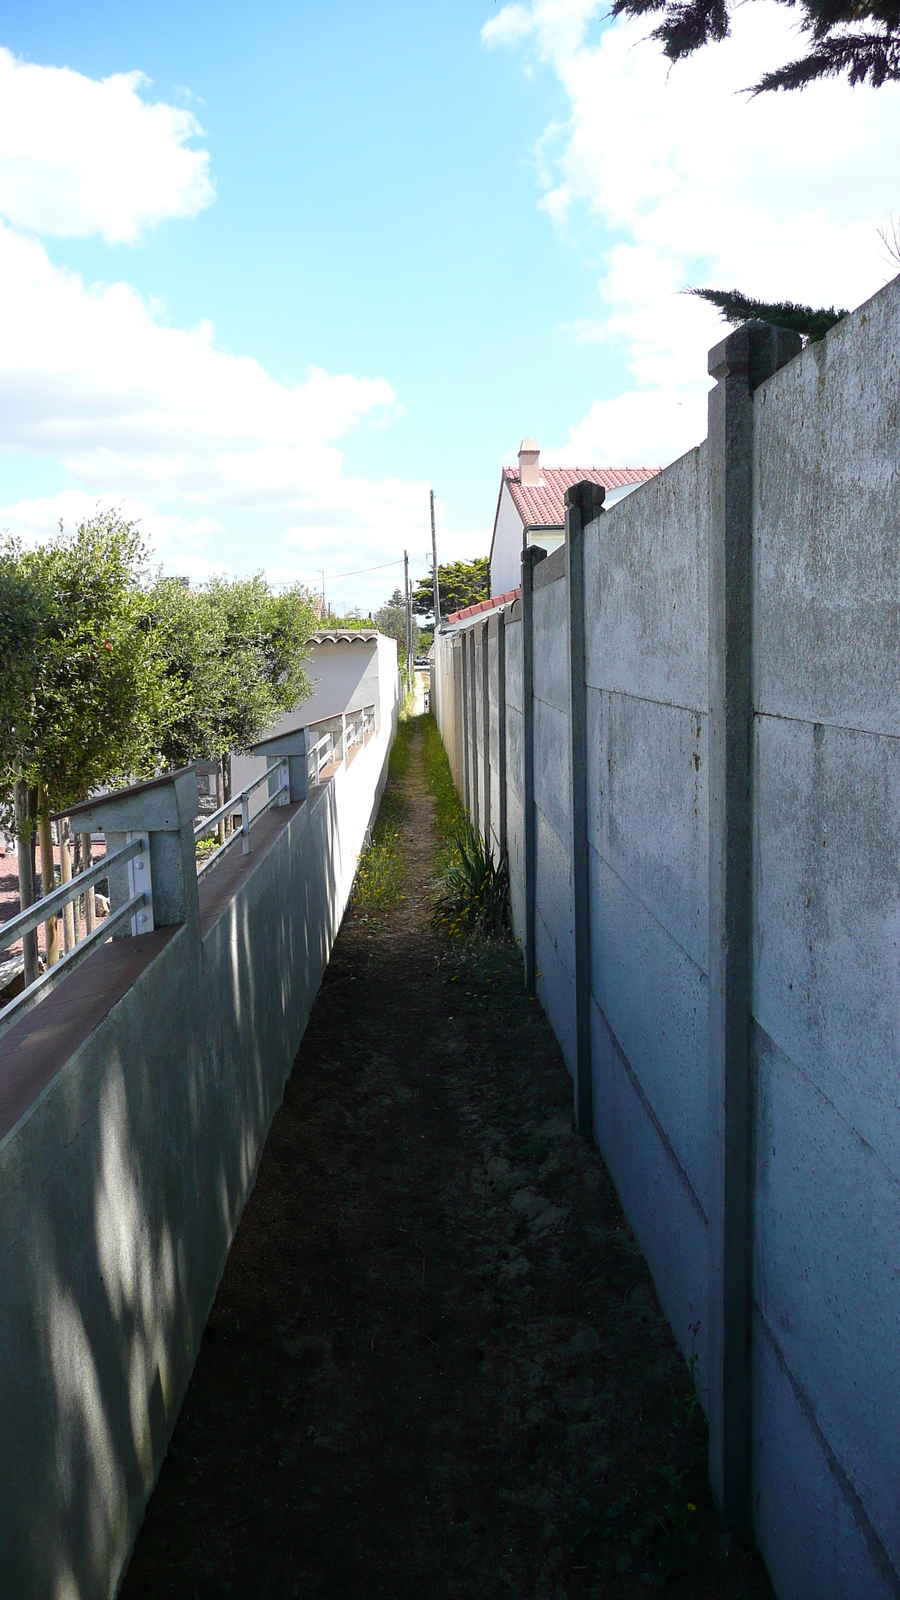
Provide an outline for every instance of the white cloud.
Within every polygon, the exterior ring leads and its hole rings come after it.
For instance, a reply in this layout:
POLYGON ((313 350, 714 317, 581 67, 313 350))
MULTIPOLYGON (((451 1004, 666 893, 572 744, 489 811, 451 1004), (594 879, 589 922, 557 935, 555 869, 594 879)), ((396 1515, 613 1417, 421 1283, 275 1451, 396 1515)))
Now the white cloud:
POLYGON ((202 132, 190 110, 162 103, 148 103, 139 93, 149 82, 140 72, 117 74, 99 82, 71 70, 22 62, 0 47, 0 214, 19 228, 56 237, 87 237, 99 233, 108 243, 132 243, 163 217, 193 217, 214 199, 207 150, 193 148, 189 142, 202 132))
POLYGON ((270 501, 293 504, 340 475, 340 454, 332 443, 362 418, 396 404, 389 383, 312 370, 303 383, 277 382, 254 360, 220 350, 208 322, 190 331, 165 325, 135 290, 125 283, 87 286, 79 275, 51 264, 41 244, 0 225, 0 442, 59 457, 75 482, 110 491, 176 493, 187 502, 256 505, 270 501))
MULTIPOLYGON (((215 570, 246 571, 264 567, 279 581, 315 580, 317 571, 342 572, 375 566, 408 550, 419 561, 429 542, 428 484, 394 478, 362 479, 346 475, 341 444, 353 428, 389 422, 399 411, 389 382, 313 369, 297 383, 274 380, 257 361, 223 351, 208 323, 191 330, 172 327, 127 283, 87 285, 79 275, 52 264, 40 243, 0 224, 0 445, 61 464, 70 486, 63 492, 0 506, 0 525, 29 540, 55 533, 60 515, 69 527, 102 505, 121 505, 124 516, 139 518, 166 570, 200 578, 215 570)), ((397 582, 403 567, 342 582, 327 592, 334 603, 377 605, 397 582)), ((483 547, 484 535, 441 527, 442 560, 483 547)))
MULTIPOLYGON (((428 484, 391 478, 368 481, 346 475, 342 445, 356 427, 385 426, 402 411, 389 381, 312 369, 296 382, 275 380, 256 360, 221 349, 209 322, 190 329, 169 326, 164 306, 145 299, 126 282, 92 284, 49 259, 37 233, 132 242, 163 216, 193 216, 213 198, 208 153, 190 144, 201 131, 190 111, 142 99, 146 80, 137 72, 96 82, 71 71, 25 64, 0 48, 0 448, 40 458, 65 489, 0 505, 0 526, 31 544, 110 506, 140 523, 165 570, 201 579, 216 571, 267 570, 274 581, 316 581, 318 573, 356 572, 400 557, 398 566, 327 583, 332 604, 374 606, 402 579, 402 552, 408 548, 415 577, 429 549, 428 484)), ((442 506, 439 515, 442 560, 483 548, 485 533, 446 528, 442 506)))
POLYGON ((67 489, 53 495, 26 497, 0 508, 0 530, 31 548, 57 533, 61 523, 68 532, 101 511, 115 510, 124 520, 138 523, 152 545, 152 560, 162 564, 171 573, 183 574, 198 582, 223 569, 225 564, 216 558, 216 540, 222 536, 222 525, 207 513, 192 517, 161 513, 153 504, 127 495, 97 497, 85 490, 67 489))
POLYGON ((540 203, 559 228, 579 236, 591 218, 601 223, 609 239, 599 290, 601 313, 593 325, 579 324, 573 335, 624 356, 634 382, 619 401, 597 401, 588 416, 574 427, 565 455, 591 448, 594 459, 639 462, 670 459, 703 434, 706 351, 727 331, 713 309, 678 294, 686 286, 699 283, 780 299, 853 306, 880 287, 887 275, 876 231, 898 204, 895 154, 900 136, 900 85, 874 91, 835 81, 815 85, 800 93, 748 97, 740 92, 763 71, 797 52, 797 37, 785 6, 761 0, 735 10, 733 37, 671 68, 648 35, 647 20, 614 22, 594 40, 590 28, 606 11, 606 0, 535 0, 531 7, 506 7, 481 30, 485 44, 530 42, 529 48, 555 72, 569 100, 568 124, 549 129, 538 144, 545 191, 540 203))

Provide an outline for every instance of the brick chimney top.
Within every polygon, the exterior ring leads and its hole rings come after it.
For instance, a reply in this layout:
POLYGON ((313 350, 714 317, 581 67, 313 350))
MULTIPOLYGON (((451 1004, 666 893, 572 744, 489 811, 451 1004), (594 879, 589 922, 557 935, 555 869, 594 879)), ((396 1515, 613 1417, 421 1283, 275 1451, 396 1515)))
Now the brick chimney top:
POLYGON ((539 485, 541 481, 540 470, 540 452, 536 440, 532 438, 526 438, 522 440, 518 454, 520 483, 524 486, 532 486, 539 485))

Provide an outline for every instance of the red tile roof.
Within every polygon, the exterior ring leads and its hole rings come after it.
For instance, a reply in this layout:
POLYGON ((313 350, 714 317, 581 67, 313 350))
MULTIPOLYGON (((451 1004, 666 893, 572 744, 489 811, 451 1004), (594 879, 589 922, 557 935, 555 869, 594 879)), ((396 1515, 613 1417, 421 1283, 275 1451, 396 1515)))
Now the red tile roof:
POLYGON ((483 612, 487 612, 496 609, 505 604, 510 604, 521 596, 521 589, 517 588, 512 591, 508 591, 450 614, 444 620, 449 623, 453 623, 473 617, 483 612))
POLYGON ((588 480, 611 490, 645 482, 657 475, 661 468, 541 468, 541 482, 536 485, 524 485, 520 483, 518 467, 503 467, 503 477, 525 528, 563 528, 565 523, 564 493, 567 488, 583 480, 588 480))

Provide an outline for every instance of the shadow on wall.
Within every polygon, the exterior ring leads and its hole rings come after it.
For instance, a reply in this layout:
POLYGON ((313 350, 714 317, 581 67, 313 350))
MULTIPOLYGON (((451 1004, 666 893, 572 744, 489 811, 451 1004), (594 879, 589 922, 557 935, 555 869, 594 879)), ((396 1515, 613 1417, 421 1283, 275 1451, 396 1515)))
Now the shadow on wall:
MULTIPOLYGON (((397 710, 381 732, 314 800, 271 813, 271 835, 203 939, 196 923, 145 935, 146 964, 134 983, 85 1037, 23 1118, 0 1140, 0 1231, 3 1265, 0 1323, 0 1562, 3 1600, 94 1600, 114 1593, 170 1436, 228 1251, 347 902, 357 857, 380 801, 397 710)), ((82 1003, 80 973, 67 980, 69 1024, 82 1003)))

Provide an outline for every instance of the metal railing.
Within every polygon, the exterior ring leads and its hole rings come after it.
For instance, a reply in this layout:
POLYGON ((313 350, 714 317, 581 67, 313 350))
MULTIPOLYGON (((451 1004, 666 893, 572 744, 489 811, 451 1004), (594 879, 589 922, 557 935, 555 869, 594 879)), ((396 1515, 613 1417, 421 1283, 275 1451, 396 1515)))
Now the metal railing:
POLYGON ((75 944, 0 1010, 0 1036, 48 994, 84 960, 96 946, 111 938, 116 929, 130 918, 132 935, 153 930, 152 889, 148 834, 136 833, 123 847, 92 866, 87 867, 0 926, 0 952, 55 916, 106 877, 111 869, 128 865, 130 896, 127 902, 79 939, 80 919, 76 920, 75 944))
POLYGON ((228 835, 223 843, 197 866, 197 876, 200 880, 240 838, 242 842, 242 855, 250 852, 250 830, 252 822, 256 821, 274 804, 288 804, 290 789, 288 759, 283 758, 237 795, 200 820, 194 827, 195 842, 215 829, 220 820, 241 812, 241 827, 228 835), (264 783, 278 775, 277 787, 251 817, 249 805, 250 795, 264 783))
POLYGON ((364 745, 375 729, 375 704, 355 711, 341 714, 307 726, 308 747, 307 754, 308 768, 307 775, 309 787, 319 784, 324 768, 346 763, 355 748, 364 745))

